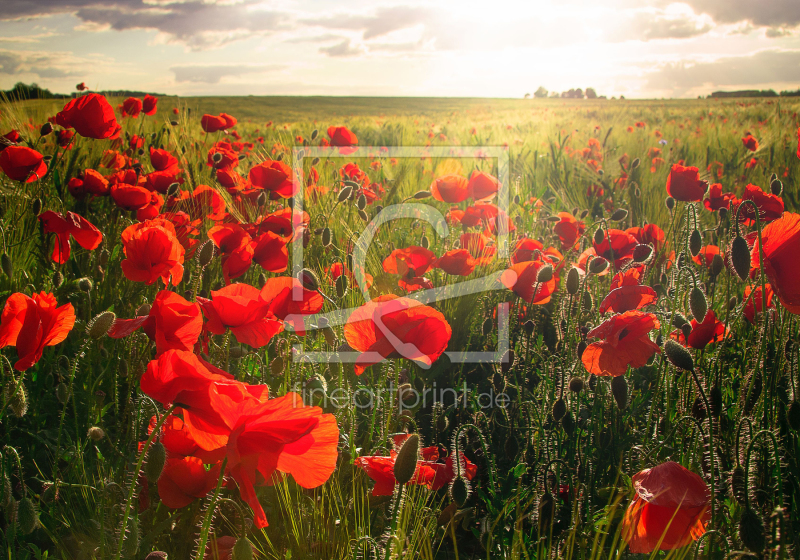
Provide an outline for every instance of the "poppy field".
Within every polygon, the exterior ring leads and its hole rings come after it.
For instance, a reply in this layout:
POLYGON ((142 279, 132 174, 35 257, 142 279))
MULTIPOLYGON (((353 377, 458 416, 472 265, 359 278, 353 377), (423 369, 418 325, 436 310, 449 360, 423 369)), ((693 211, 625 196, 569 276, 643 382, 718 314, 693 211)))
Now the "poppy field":
POLYGON ((594 100, 343 100, 231 98, 111 98, 81 90, 73 99, 0 103, 0 368, 2 372, 0 522, 3 554, 13 559, 427 559, 796 558, 800 552, 800 337, 800 121, 797 102, 770 99, 666 101, 594 100))

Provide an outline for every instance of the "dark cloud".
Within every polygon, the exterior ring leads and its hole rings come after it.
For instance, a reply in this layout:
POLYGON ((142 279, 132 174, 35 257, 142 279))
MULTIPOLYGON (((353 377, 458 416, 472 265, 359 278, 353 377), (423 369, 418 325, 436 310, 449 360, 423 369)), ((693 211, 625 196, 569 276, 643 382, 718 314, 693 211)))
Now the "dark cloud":
POLYGON ((3 8, 0 12, 0 20, 10 20, 62 13, 73 13, 83 22, 112 28, 116 30, 143 29, 156 30, 186 44, 194 50, 200 50, 256 34, 261 34, 283 28, 286 24, 288 17, 278 12, 253 9, 259 0, 247 0, 237 3, 213 4, 199 0, 179 1, 165 1, 158 3, 146 3, 142 0, 111 0, 107 1, 89 0, 3 0, 3 8))
POLYGON ((348 57, 363 54, 363 49, 352 45, 350 39, 346 39, 330 47, 321 47, 318 51, 332 57, 348 57))
POLYGON ((382 36, 395 31, 408 28, 429 21, 432 13, 428 10, 411 6, 396 6, 378 9, 374 15, 367 16, 351 14, 337 14, 326 17, 302 20, 301 23, 333 29, 363 31, 363 38, 367 40, 382 36))
POLYGON ((785 51, 770 50, 759 52, 751 56, 727 57, 711 62, 681 62, 669 64, 650 74, 646 82, 646 89, 671 91, 680 96, 693 88, 704 87, 712 88, 725 87, 764 87, 769 84, 796 83, 800 81, 800 50, 785 51))
POLYGON ((0 51, 0 74, 14 76, 26 74, 32 74, 42 78, 59 78, 79 76, 85 73, 86 65, 76 62, 65 55, 24 51, 0 51))
POLYGON ((800 24, 800 0, 683 0, 683 2, 689 5, 698 13, 707 13, 718 23, 733 23, 743 21, 749 21, 758 26, 792 26, 800 24))
POLYGON ((203 65, 174 66, 169 69, 174 74, 176 82, 187 82, 213 84, 219 83, 222 78, 232 76, 240 76, 246 74, 263 73, 275 71, 285 68, 285 65, 277 64, 271 65, 203 65))

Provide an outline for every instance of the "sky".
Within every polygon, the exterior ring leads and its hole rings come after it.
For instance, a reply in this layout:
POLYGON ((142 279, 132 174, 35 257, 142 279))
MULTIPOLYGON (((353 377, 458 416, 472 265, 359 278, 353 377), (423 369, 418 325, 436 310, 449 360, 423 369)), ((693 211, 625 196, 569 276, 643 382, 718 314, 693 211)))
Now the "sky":
POLYGON ((593 87, 599 95, 635 98, 696 97, 715 90, 800 88, 800 0, 556 0, 426 1, 383 0, 368 2, 345 0, 2 0, 0 8, 0 89, 7 89, 17 82, 36 83, 55 92, 68 93, 81 81, 96 90, 128 89, 180 95, 313 95, 522 97, 542 86, 551 91, 593 87))

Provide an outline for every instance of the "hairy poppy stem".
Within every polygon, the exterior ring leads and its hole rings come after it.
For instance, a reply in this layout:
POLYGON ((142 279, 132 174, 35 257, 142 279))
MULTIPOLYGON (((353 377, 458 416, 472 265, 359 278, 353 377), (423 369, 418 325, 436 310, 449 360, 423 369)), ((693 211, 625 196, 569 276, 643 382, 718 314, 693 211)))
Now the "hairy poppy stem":
MULTIPOLYGON (((217 501, 225 475, 225 471, 227 463, 227 457, 222 461, 219 478, 204 518, 196 555, 196 560, 202 560, 205 554, 205 550, 211 523, 217 505, 217 501)), ((243 532, 242 537, 246 536, 243 532)))

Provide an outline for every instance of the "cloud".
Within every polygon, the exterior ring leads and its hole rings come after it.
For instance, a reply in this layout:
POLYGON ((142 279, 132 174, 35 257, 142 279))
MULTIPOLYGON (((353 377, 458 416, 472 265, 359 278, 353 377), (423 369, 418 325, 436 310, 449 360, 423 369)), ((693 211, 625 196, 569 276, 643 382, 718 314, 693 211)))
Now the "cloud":
POLYGON ((333 29, 363 31, 363 39, 368 40, 383 36, 392 32, 412 27, 430 20, 432 13, 427 9, 414 6, 394 6, 376 10, 374 15, 366 16, 351 14, 335 14, 324 17, 301 20, 303 24, 333 29))
POLYGON ((238 77, 245 74, 264 73, 275 71, 285 68, 285 65, 277 64, 271 65, 210 65, 200 66, 196 65, 184 66, 174 66, 170 68, 177 82, 187 82, 211 84, 215 84, 220 82, 222 78, 230 76, 238 77))
POLYGON ((742 21, 749 21, 758 26, 792 26, 800 24, 800 2, 796 0, 767 0, 763 1, 751 0, 681 0, 690 6, 698 13, 708 13, 717 23, 734 23, 742 21))
POLYGON ((690 11, 679 13, 651 9, 649 10, 634 10, 621 12, 605 30, 604 39, 610 42, 618 42, 632 40, 647 41, 669 39, 687 39, 705 34, 714 27, 708 16, 698 16, 690 11))
POLYGON ((0 50, 0 74, 15 76, 27 74, 32 74, 42 78, 55 78, 76 77, 84 74, 89 62, 85 60, 78 59, 67 53, 55 53, 28 51, 16 51, 0 50))
POLYGON ((647 76, 646 89, 671 91, 676 95, 683 95, 695 88, 742 87, 766 87, 771 84, 790 84, 800 81, 800 50, 765 50, 749 56, 728 57, 708 62, 690 62, 684 61, 668 64, 647 76))
POLYGON ((321 47, 318 51, 331 57, 344 57, 357 56, 364 53, 364 49, 353 45, 349 39, 346 39, 330 47, 321 47))

